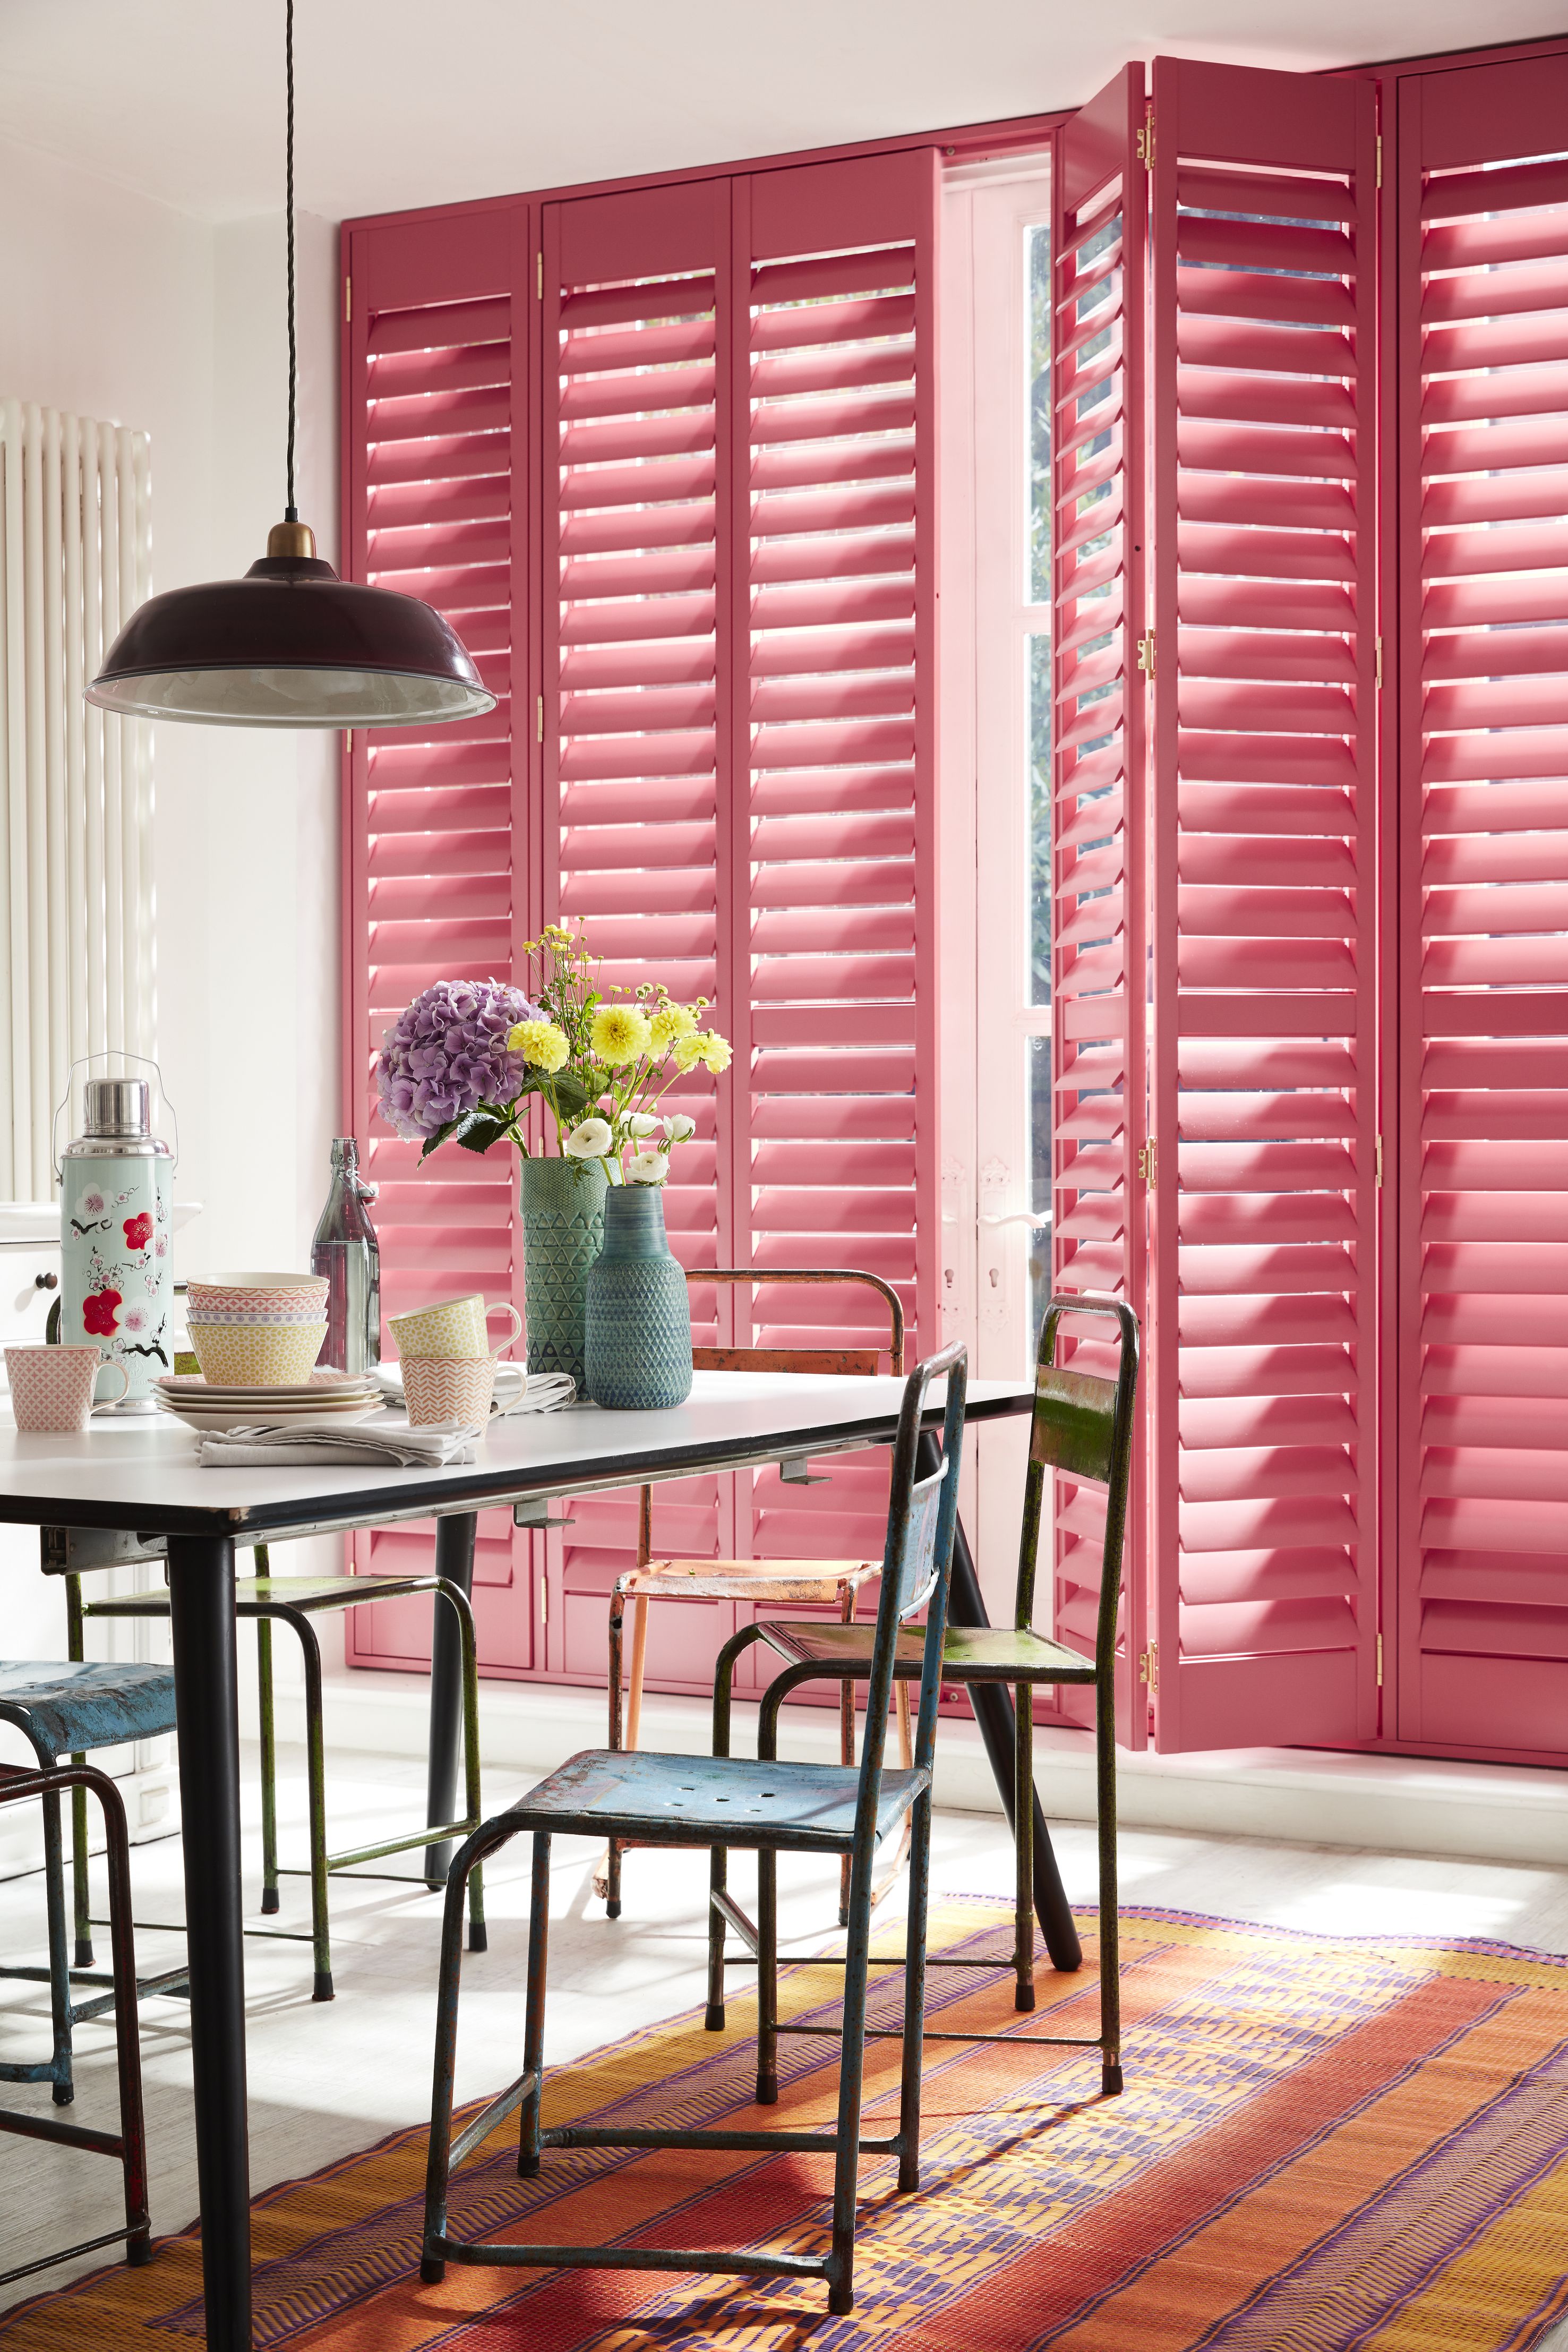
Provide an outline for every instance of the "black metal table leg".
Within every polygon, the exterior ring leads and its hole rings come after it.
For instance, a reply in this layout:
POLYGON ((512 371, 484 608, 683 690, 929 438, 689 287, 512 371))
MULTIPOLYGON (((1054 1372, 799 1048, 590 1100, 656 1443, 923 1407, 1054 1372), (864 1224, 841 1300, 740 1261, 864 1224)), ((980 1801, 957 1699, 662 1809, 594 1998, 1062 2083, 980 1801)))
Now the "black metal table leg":
MULTIPOLYGON (((1042 1808, 1037 1792, 1033 1801, 1033 1889, 1035 1912, 1054 1969, 1066 1973, 1082 1966, 1082 1946, 1057 1867, 1042 1808)), ((981 1733, 1009 1827, 1017 1834, 1014 1796, 1016 1721, 1010 1691, 1004 1685, 977 1684, 968 1686, 967 1697, 981 1733)), ((956 1626, 987 1627, 989 1622, 961 1517, 956 1524, 949 1599, 949 1622, 956 1626)), ((936 1470, 939 1457, 936 1433, 923 1431, 919 1443, 917 1475, 924 1478, 936 1470)))
POLYGON ((168 1547, 187 1925, 198 2180, 206 2333, 208 2352, 251 2352, 250 2228, 233 1542, 222 1538, 170 1536, 168 1547))
MULTIPOLYGON (((462 1708, 462 1653, 455 1611, 444 1602, 434 1609, 426 1822, 433 1824, 454 1822, 462 1708)), ((465 1596, 471 1596, 476 1537, 476 1514, 455 1514, 436 1521, 434 1572, 459 1586, 465 1596)), ((454 1847, 450 1840, 425 1848, 425 1876, 433 1888, 445 1882, 454 1847)))

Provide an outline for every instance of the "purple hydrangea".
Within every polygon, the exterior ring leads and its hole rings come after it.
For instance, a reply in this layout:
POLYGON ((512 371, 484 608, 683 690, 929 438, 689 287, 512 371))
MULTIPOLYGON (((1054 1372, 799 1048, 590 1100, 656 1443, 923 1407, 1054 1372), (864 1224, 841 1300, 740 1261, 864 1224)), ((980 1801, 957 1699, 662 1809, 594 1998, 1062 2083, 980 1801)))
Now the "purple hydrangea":
POLYGON ((423 992, 387 1031, 377 1066, 378 1104, 384 1119, 406 1140, 424 1141, 482 1102, 508 1105, 519 1091, 527 1067, 521 1055, 507 1051, 507 1035, 515 1024, 537 1017, 536 1008, 518 989, 491 981, 440 981, 423 992))

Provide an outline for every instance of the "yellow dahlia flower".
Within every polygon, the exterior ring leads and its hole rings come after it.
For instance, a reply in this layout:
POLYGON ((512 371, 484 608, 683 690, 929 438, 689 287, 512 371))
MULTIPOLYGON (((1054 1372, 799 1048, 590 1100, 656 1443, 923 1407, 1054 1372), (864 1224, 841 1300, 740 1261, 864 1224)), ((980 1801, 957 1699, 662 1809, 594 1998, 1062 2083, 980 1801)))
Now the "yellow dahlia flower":
POLYGON ((732 1049, 728 1041, 715 1032, 701 1040, 704 1060, 708 1070, 715 1075, 722 1073, 729 1066, 732 1057, 732 1049))
POLYGON ((546 1019, 537 1018, 515 1025, 507 1034, 507 1046, 510 1051, 521 1054, 529 1066, 551 1074, 563 1067, 570 1056, 570 1045, 566 1034, 555 1024, 546 1019))
POLYGON ((665 1002, 653 1013, 649 1024, 651 1049, 656 1054, 662 1054, 679 1040, 695 1034, 696 1028, 695 1015, 688 1007, 674 1002, 665 1002))
POLYGON ((686 1075, 705 1060, 706 1040, 694 1034, 677 1037, 673 1049, 673 1059, 675 1069, 681 1075, 686 1075))
POLYGON ((649 1022, 642 1011, 632 1005, 605 1004, 600 1007, 593 1016, 591 1036, 593 1053, 601 1062, 612 1067, 636 1060, 649 1049, 649 1022))

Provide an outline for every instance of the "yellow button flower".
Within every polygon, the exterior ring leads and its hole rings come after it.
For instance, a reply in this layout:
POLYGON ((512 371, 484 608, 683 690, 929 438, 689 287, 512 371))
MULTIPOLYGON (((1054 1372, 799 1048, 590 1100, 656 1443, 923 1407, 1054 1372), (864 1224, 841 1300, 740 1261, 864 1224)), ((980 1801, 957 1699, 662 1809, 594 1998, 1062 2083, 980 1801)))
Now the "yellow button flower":
POLYGON ((529 1066, 551 1074, 563 1067, 570 1056, 570 1045, 566 1034, 555 1023, 543 1019, 534 1019, 515 1025, 507 1034, 507 1046, 510 1051, 521 1054, 529 1066))
POLYGON ((703 1058, 708 1070, 716 1075, 723 1073, 729 1066, 732 1057, 732 1049, 728 1041, 715 1032, 700 1041, 703 1047, 703 1058))
POLYGON ((661 1055, 680 1039, 693 1035, 696 1029, 695 1014, 687 1007, 675 1002, 666 1002, 654 1012, 649 1022, 651 1051, 661 1055))
POLYGON ((636 1060, 649 1049, 649 1020, 636 1006, 608 1004, 601 1006, 593 1016, 591 1036, 593 1054, 612 1068, 636 1060))

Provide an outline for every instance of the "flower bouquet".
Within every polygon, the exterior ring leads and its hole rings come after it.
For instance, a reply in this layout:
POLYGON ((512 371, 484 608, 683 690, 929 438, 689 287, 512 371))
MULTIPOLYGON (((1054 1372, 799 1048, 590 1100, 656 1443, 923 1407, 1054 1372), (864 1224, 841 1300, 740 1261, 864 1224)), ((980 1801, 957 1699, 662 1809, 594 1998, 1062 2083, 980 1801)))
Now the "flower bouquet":
POLYGON ((423 992, 388 1031, 377 1067, 380 1112, 402 1138, 422 1142, 421 1162, 446 1140, 481 1154, 500 1141, 514 1144, 521 1156, 529 1371, 566 1371, 585 1385, 585 1298, 588 1277, 601 1252, 622 1267, 622 1290, 643 1300, 641 1318, 615 1349, 632 1369, 615 1393, 615 1402, 677 1402, 691 1383, 685 1278, 666 1248, 660 1193, 670 1173, 672 1149, 695 1134, 694 1118, 657 1108, 670 1087, 700 1069, 719 1076, 732 1058, 728 1042, 702 1025, 708 1001, 677 1003, 660 982, 606 990, 580 933, 552 924, 529 946, 528 992, 492 982, 440 982, 423 992), (546 1114, 544 1150, 531 1151, 524 1126, 536 1097, 546 1114), (655 1360, 663 1366, 657 1393, 647 1386, 655 1360), (607 1236, 606 1205, 617 1202, 607 1236))

